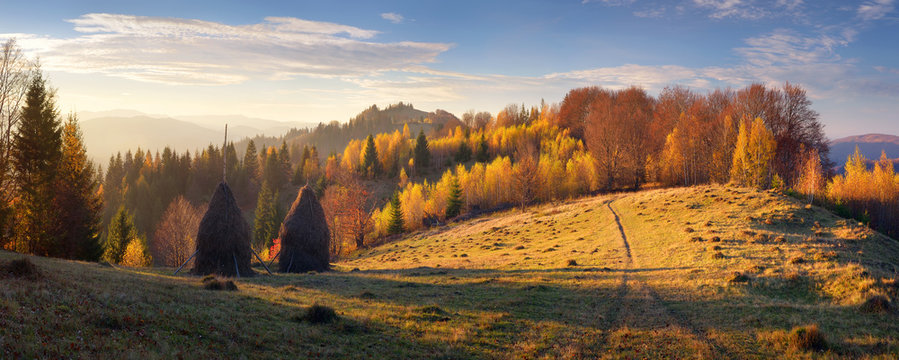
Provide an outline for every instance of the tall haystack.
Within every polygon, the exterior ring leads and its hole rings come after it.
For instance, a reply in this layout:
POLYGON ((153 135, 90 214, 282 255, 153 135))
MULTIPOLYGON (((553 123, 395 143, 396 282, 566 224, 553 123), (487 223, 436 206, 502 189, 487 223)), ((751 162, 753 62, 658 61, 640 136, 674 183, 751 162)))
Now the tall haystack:
POLYGON ((300 191, 289 212, 280 228, 279 237, 281 241, 281 252, 279 258, 279 267, 281 272, 290 272, 325 271, 329 269, 329 250, 330 234, 323 209, 310 186, 306 185, 300 191))
POLYGON ((196 247, 197 251, 193 273, 201 275, 216 274, 232 277, 237 276, 251 276, 255 274, 250 266, 251 258, 250 236, 249 227, 242 215, 230 188, 226 183, 222 182, 218 186, 209 204, 208 209, 200 223, 196 241, 196 247))

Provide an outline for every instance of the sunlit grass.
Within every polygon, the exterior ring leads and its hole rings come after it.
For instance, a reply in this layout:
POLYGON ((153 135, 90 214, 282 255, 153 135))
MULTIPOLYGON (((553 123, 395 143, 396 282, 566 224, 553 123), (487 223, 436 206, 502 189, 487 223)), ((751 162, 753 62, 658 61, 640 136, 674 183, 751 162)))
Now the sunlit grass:
MULTIPOLYGON (((893 358, 899 355, 897 314, 861 312, 860 305, 875 294, 896 299, 897 243, 854 223, 773 193, 726 187, 709 186, 609 195, 503 213, 410 234, 400 240, 358 252, 335 264, 335 272, 253 277, 235 280, 238 291, 206 291, 200 278, 187 275, 171 276, 172 269, 131 269, 32 257, 44 277, 33 280, 0 275, 0 357, 196 357, 466 358, 746 358, 823 356, 893 358), (790 329, 815 323, 829 343, 822 353, 789 347, 790 329), (301 318, 314 303, 335 309, 339 321, 315 325, 301 318), (631 252, 629 259, 611 208, 619 215, 631 252), (732 282, 735 271, 747 278, 732 282)), ((5 263, 22 256, 0 251, 0 261, 5 263)))

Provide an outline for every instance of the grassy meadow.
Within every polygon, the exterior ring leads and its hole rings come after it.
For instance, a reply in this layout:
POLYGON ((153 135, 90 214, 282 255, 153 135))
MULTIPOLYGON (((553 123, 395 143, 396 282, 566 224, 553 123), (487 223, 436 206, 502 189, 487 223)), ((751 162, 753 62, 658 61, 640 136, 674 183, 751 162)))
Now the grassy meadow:
MULTIPOLYGON (((237 291, 207 291, 201 278, 184 274, 173 276, 170 268, 132 268, 31 257, 37 274, 20 276, 0 270, 0 358, 363 358, 502 358, 525 359, 668 358, 899 358, 899 317, 895 310, 863 310, 862 304, 876 294, 899 299, 899 243, 855 222, 775 193, 720 186, 704 186, 607 195, 513 210, 417 232, 341 259, 331 272, 269 276, 258 266, 259 277, 234 279, 237 291), (798 346, 792 328, 816 324, 827 344, 818 351, 798 346), (318 325, 302 317, 313 303, 334 308, 339 320, 318 325)), ((0 251, 0 262, 6 271, 21 255, 0 251)))

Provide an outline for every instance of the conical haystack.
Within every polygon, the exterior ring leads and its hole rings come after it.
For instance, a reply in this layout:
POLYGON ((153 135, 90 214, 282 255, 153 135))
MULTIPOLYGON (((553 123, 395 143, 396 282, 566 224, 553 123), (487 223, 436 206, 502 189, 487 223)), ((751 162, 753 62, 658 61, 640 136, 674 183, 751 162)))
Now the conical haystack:
POLYGON ((301 189, 289 212, 280 228, 279 237, 281 241, 281 253, 279 257, 279 268, 281 272, 292 272, 325 271, 329 269, 329 250, 330 234, 323 209, 311 188, 307 185, 301 189))
POLYGON ((209 204, 208 209, 200 223, 196 241, 197 251, 193 273, 201 275, 216 274, 232 277, 237 276, 250 276, 255 275, 250 266, 251 259, 250 236, 249 227, 242 215, 240 210, 228 185, 222 181, 218 186, 209 204))

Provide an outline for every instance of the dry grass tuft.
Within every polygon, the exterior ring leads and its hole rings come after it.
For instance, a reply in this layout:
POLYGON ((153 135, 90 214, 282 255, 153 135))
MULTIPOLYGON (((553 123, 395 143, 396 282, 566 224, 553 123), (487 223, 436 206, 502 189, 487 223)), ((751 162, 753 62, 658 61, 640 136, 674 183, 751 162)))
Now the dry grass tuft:
POLYGON ((797 256, 792 258, 788 261, 792 264, 802 264, 806 262, 801 256, 797 256))
POLYGON ((724 259, 725 257, 725 255, 721 252, 719 251, 714 253, 710 256, 714 259, 724 259))
POLYGON ((577 266, 578 264, 575 259, 571 259, 567 261, 567 265, 570 266, 577 266))
POLYGON ((722 247, 718 245, 713 245, 715 246, 710 246, 708 249, 711 251, 718 251, 722 249, 722 247))
POLYGON ((789 344, 791 348, 804 351, 820 351, 827 348, 827 342, 824 336, 817 326, 813 324, 804 326, 796 327, 792 329, 789 335, 789 344))
POLYGON ((876 295, 868 298, 860 307, 860 311, 867 313, 888 313, 893 311, 893 307, 891 301, 886 296, 882 295, 876 295))
POLYGON ((689 227, 688 227, 683 230, 687 233, 691 233, 695 231, 693 228, 689 227))
POLYGON ((237 291, 238 289, 236 285, 233 281, 225 279, 212 275, 206 275, 202 280, 203 285, 205 289, 217 291, 222 290, 233 291, 237 291))
POLYGON ((308 322, 312 324, 322 324, 331 323, 337 321, 339 317, 333 309, 329 307, 317 304, 314 304, 306 310, 304 314, 296 316, 293 320, 300 322, 308 322))
POLYGON ((17 260, 13 260, 8 263, 3 265, 1 271, 6 273, 13 277, 34 280, 40 279, 42 275, 38 268, 27 258, 22 258, 17 260))
POLYGON ((734 272, 728 279, 728 283, 734 284, 737 283, 746 283, 750 281, 750 277, 740 272, 734 272))
POLYGON ((720 242, 721 240, 722 239, 718 236, 715 236, 710 239, 711 242, 720 242))

